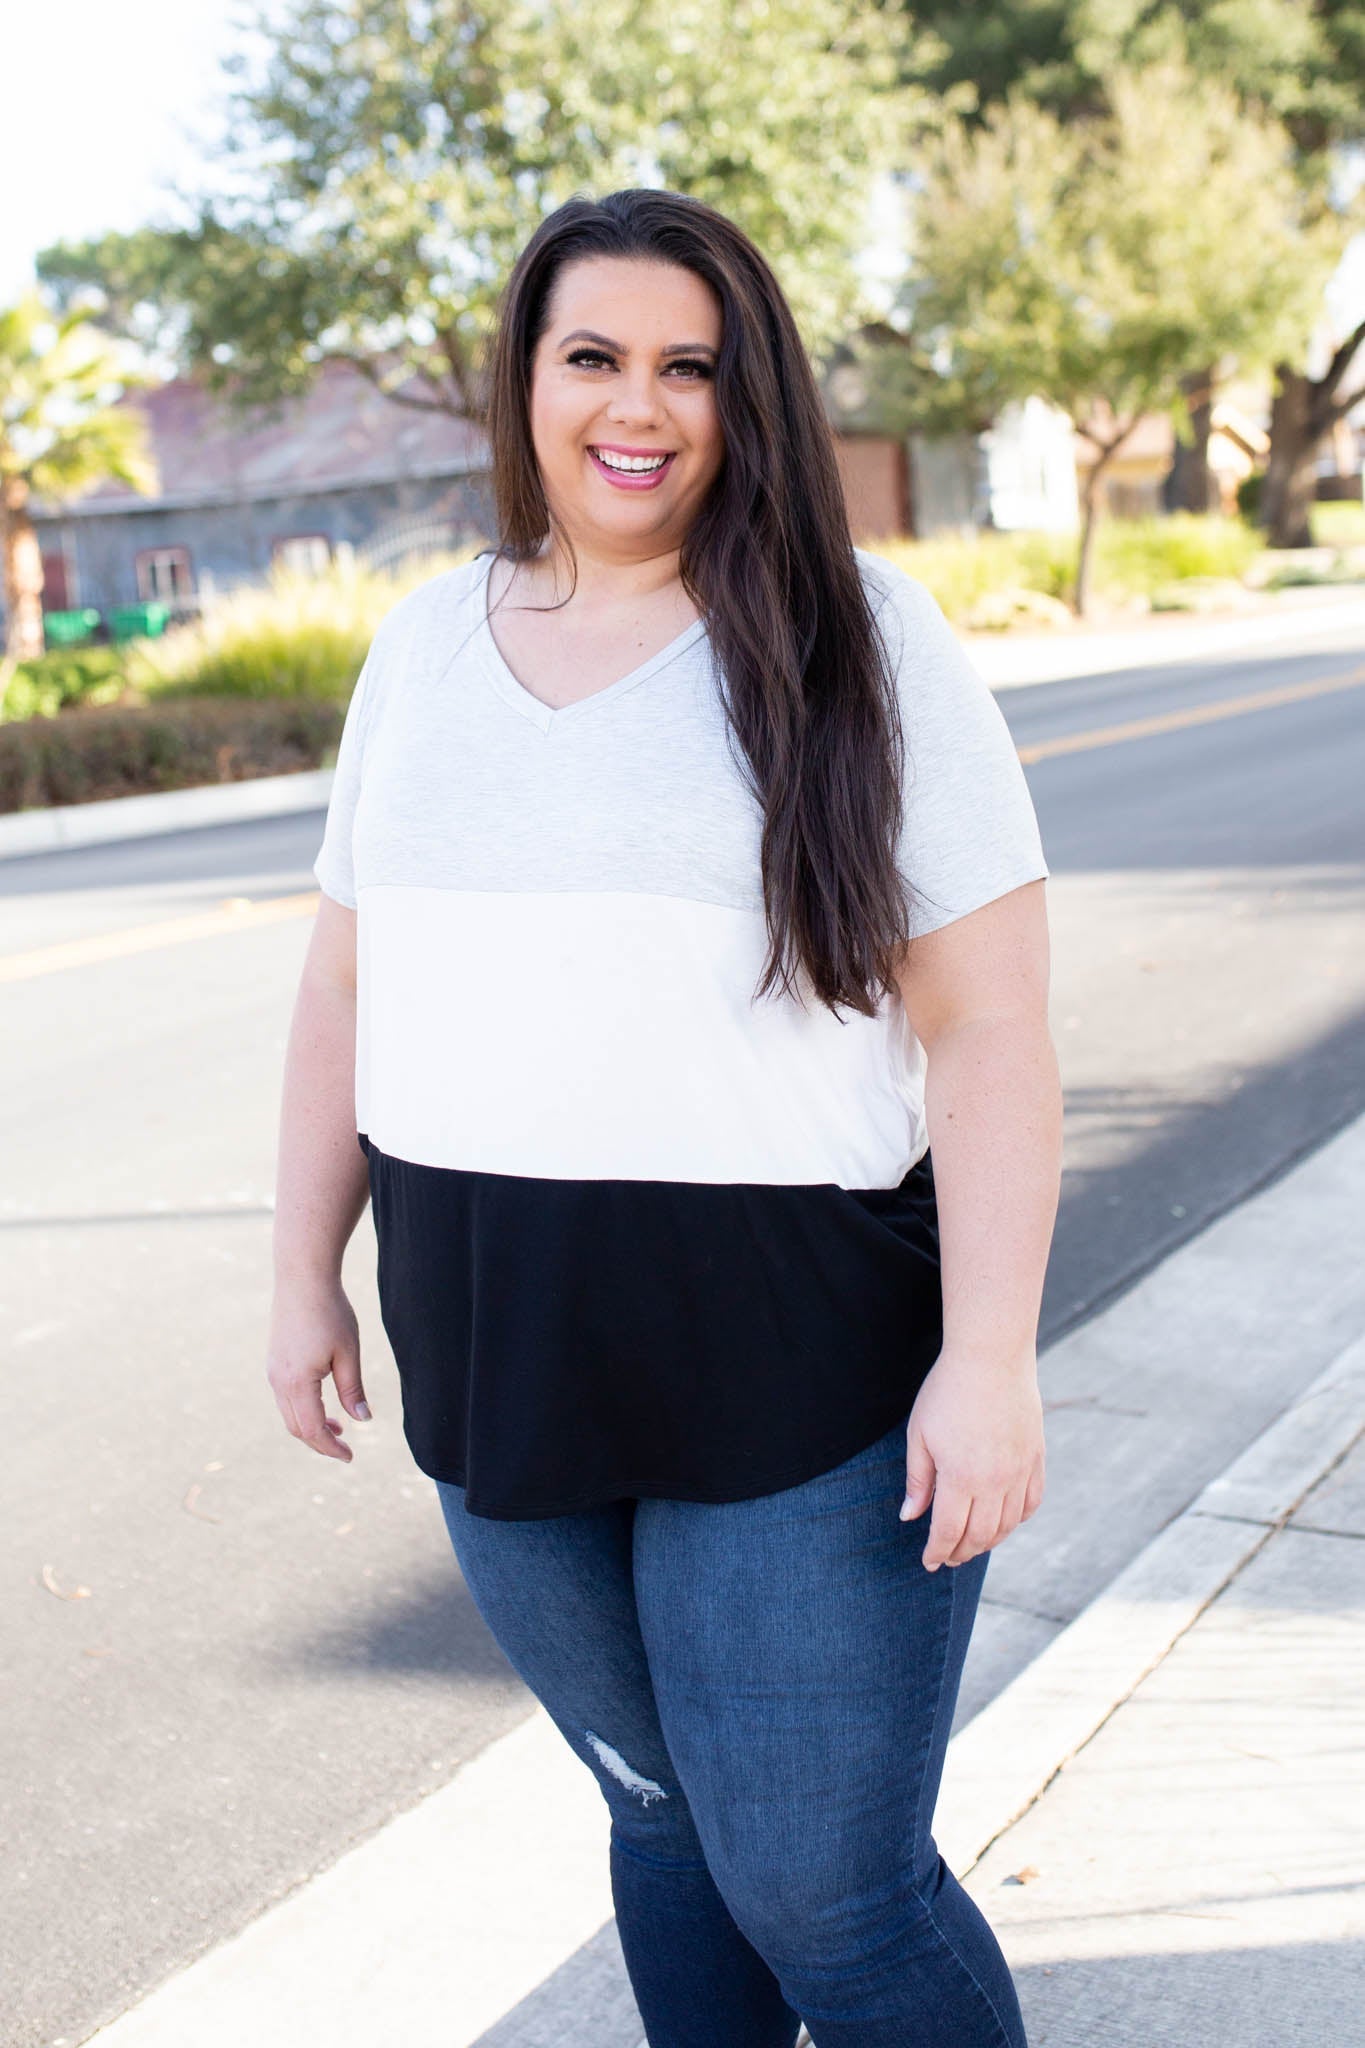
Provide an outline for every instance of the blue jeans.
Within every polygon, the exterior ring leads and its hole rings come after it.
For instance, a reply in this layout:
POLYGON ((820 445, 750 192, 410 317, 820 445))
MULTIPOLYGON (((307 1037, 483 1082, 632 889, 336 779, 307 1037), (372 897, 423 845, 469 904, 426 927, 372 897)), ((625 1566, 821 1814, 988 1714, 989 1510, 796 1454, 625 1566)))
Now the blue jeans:
POLYGON ((1026 2048, 1010 1970, 986 1921, 943 1862, 930 1829, 958 1686, 990 1552, 930 1573, 921 1564, 931 1514, 901 1523, 906 1429, 903 1424, 829 1473, 773 1494, 729 1504, 636 1498, 545 1520, 498 1520, 469 1514, 459 1485, 434 1481, 469 1594, 506 1656, 597 1780, 610 1811, 610 1872, 620 1940, 650 2048, 792 2048, 802 2019, 818 2048, 1026 2048))

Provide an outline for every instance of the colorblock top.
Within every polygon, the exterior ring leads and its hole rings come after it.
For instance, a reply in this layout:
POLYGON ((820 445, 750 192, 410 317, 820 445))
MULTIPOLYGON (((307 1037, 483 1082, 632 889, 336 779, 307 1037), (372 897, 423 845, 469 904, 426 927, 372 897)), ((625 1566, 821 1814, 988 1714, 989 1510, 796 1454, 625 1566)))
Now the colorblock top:
MULTIPOLYGON (((488 553, 419 587, 381 621, 348 708, 316 876, 326 894, 357 910, 356 1126, 369 1166, 381 1309, 401 1379, 405 1436, 420 1470, 463 1485, 471 1512, 514 1518, 561 1514, 636 1494, 722 1502, 774 1491, 828 1470, 874 1440, 908 1409, 942 1342, 937 1229, 923 1100, 924 1056, 893 993, 871 1018, 783 995, 752 999, 768 948, 760 876, 761 809, 726 721, 705 621, 593 695, 555 710, 524 689, 501 656, 487 618, 488 553)), ((898 861, 911 886, 911 933, 928 932, 1049 871, 1021 766, 1000 710, 923 585, 861 548, 856 557, 896 669, 908 764, 898 861)))

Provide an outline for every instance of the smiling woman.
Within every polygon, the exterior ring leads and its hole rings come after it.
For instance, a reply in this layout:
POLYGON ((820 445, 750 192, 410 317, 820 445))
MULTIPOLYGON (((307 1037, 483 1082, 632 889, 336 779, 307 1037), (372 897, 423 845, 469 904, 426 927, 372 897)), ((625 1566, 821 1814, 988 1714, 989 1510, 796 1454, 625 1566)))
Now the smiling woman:
POLYGON ((572 200, 539 225, 506 283, 490 375, 498 546, 409 595, 380 624, 348 711, 317 873, 325 895, 290 1040, 281 1131, 270 1378, 288 1427, 323 1456, 351 1456, 320 1392, 329 1373, 348 1414, 367 1415, 340 1255, 368 1194, 378 1242, 380 1304, 402 1383, 403 1425, 479 1612, 597 1782, 611 1812, 611 1873, 622 1947, 651 2048, 793 2048, 802 2017, 820 2048, 1022 2048, 1022 2020, 1000 1947, 938 1852, 930 1821, 988 1552, 1038 1506, 1044 1467, 1034 1341, 1060 1166, 1059 1088, 1047 1022, 1046 865, 1023 773, 1001 714, 922 585, 851 543, 828 424, 788 306, 762 254, 721 214, 679 194, 640 190, 572 200))
POLYGON ((557 708, 607 685, 657 651, 702 613, 678 577, 677 549, 714 485, 725 455, 713 384, 722 324, 718 299, 702 280, 678 265, 603 256, 586 258, 561 270, 533 358, 529 426, 539 480, 551 520, 566 537, 566 546, 498 562, 488 593, 496 640, 508 667, 529 692, 557 708), (573 536, 587 533, 594 543, 572 587, 565 592, 573 536), (577 324, 588 312, 601 322, 601 330, 577 324))

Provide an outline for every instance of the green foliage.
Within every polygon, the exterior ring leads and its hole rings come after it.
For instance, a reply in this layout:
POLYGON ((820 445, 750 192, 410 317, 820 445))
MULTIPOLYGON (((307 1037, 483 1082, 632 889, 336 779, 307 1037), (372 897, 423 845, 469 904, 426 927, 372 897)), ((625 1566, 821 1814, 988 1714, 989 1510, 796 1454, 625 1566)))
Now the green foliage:
POLYGON ((898 381, 908 420, 929 431, 988 425, 1006 403, 1037 393, 1068 411, 1079 431, 1101 411, 1118 427, 1162 410, 1189 426, 1178 380, 1195 363, 1218 362, 1253 370, 1304 344, 1338 253, 1336 234, 1306 212, 1285 134, 1274 122, 1240 111, 1232 95, 1169 65, 1150 73, 1115 74, 1108 83, 1113 115, 1065 126, 1021 96, 991 110, 980 127, 951 122, 926 157, 915 205, 912 267, 901 296, 910 325, 907 346, 878 352, 870 373, 898 381))
POLYGON ((72 705, 114 703, 128 692, 129 683, 122 651, 111 646, 95 646, 51 650, 33 661, 0 664, 0 722, 40 716, 51 718, 72 705))
POLYGON ((299 389, 329 355, 356 361, 386 390, 419 373, 433 405, 479 417, 482 361, 501 288, 514 259, 546 212, 573 195, 647 184, 681 191, 722 208, 753 236, 778 273, 814 350, 866 310, 853 262, 875 171, 893 164, 907 103, 922 96, 895 81, 908 30, 897 14, 840 0, 601 0, 585 10, 517 0, 283 0, 260 31, 261 57, 237 59, 232 114, 233 197, 206 205, 192 231, 119 237, 44 253, 39 272, 66 293, 99 284, 115 317, 153 324, 188 360, 245 404, 299 389))
POLYGON ((469 558, 466 553, 431 559, 396 575, 382 574, 357 563, 335 563, 321 576, 276 569, 264 584, 242 587, 214 599, 201 619, 129 649, 128 675, 147 696, 237 695, 260 698, 288 697, 346 702, 380 619, 404 595, 439 572, 469 558))
POLYGON ((1109 520, 1101 530, 1097 578, 1124 590, 1150 592, 1165 583, 1186 579, 1241 578, 1263 550, 1264 536, 1238 518, 1178 513, 1166 516, 1132 520, 1109 520))
POLYGON ((199 699, 189 703, 108 706, 0 725, 0 813, 293 772, 322 766, 334 753, 345 711, 338 704, 199 699))
MULTIPOLYGON (((892 560, 930 589, 950 619, 961 626, 983 623, 994 608, 984 601, 1012 591, 1031 591, 1055 600, 1069 592, 1075 573, 1078 537, 1075 533, 985 533, 937 536, 923 541, 877 541, 873 551, 892 560)), ((1114 601, 1150 598, 1185 581, 1240 579, 1262 552, 1263 536, 1239 520, 1188 514, 1132 520, 1111 519, 1097 530, 1094 583, 1102 594, 1114 601)))
POLYGON ((7 681, 0 671, 0 721, 47 717, 86 706, 199 697, 318 700, 346 704, 379 621, 406 593, 470 557, 470 551, 426 559, 394 574, 379 573, 357 563, 337 563, 317 577, 277 568, 264 584, 241 587, 212 599, 203 618, 175 628, 158 639, 50 652, 35 661, 7 665, 7 681))
POLYGON ((1310 527, 1314 545, 1353 548, 1365 545, 1365 505, 1348 500, 1315 502, 1310 511, 1310 527))
POLYGON ((874 543, 871 551, 890 560, 928 587, 950 620, 964 625, 982 599, 1020 587, 1061 597, 1074 570, 1075 535, 1038 532, 1004 533, 985 531, 978 534, 940 535, 920 541, 883 539, 874 543))
POLYGON ((64 503, 108 478, 119 478, 137 488, 148 488, 153 480, 145 449, 141 419, 132 408, 116 406, 115 401, 132 384, 146 380, 133 370, 126 351, 95 327, 88 310, 74 309, 55 319, 36 291, 0 313, 0 481, 38 497, 64 503))
POLYGON ((962 6, 959 0, 906 0, 905 13, 928 37, 914 48, 907 74, 932 94, 969 92, 978 109, 1003 101, 1012 90, 1021 91, 1064 120, 1093 115, 1105 106, 1107 82, 1114 71, 1183 56, 1198 74, 1231 87, 1243 103, 1254 103, 1288 123, 1300 152, 1311 153, 1361 136, 1365 94, 1365 6, 1354 0, 1204 0, 1152 5, 1152 0, 994 0, 990 8, 962 6))
POLYGON ((1264 480, 1264 471, 1253 471, 1241 480, 1236 487, 1236 501, 1239 514, 1248 521, 1259 522, 1264 480))
POLYGON ((1250 372, 1305 348, 1339 250, 1339 225, 1296 178, 1289 138, 1279 123, 1240 108, 1234 95, 1169 61, 1142 72, 1116 72, 1108 79, 1106 112, 1065 125, 1017 92, 976 125, 951 120, 926 153, 914 204, 912 265, 900 298, 909 331, 900 346, 877 346, 861 364, 890 411, 889 389, 899 394, 905 423, 932 432, 986 428, 1008 404, 1038 394, 1064 411, 1095 452, 1082 489, 1084 522, 1073 594, 1077 611, 1085 609, 1099 476, 1142 417, 1165 412, 1185 435, 1194 430, 1181 383, 1193 365, 1250 372))

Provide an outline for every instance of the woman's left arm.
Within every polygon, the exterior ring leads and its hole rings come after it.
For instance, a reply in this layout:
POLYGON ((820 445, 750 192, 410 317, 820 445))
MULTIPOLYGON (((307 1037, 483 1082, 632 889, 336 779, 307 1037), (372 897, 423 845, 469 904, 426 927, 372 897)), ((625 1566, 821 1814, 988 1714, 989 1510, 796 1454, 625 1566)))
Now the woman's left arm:
POLYGON ((909 944, 898 984, 907 1019, 926 1052, 925 1105, 938 1210, 944 1315, 943 1348, 914 1401, 907 1430, 907 1489, 902 1518, 918 1517, 934 1502, 923 1562, 927 1569, 959 1564, 997 1544, 1036 1509, 1043 1495, 1045 1450, 1036 1356, 1037 1319, 1058 1201, 1062 1138, 1062 1090, 1048 1019, 1050 960, 1044 881, 1035 879, 909 944))

